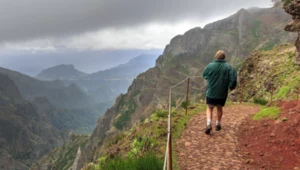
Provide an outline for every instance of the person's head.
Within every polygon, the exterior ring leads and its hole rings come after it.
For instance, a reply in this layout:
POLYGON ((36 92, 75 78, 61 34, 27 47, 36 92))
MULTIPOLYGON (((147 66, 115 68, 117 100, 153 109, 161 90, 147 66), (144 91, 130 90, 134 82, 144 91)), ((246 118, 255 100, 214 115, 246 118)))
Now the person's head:
POLYGON ((222 50, 218 50, 220 51, 217 51, 215 58, 218 60, 222 60, 226 58, 225 52, 222 50))

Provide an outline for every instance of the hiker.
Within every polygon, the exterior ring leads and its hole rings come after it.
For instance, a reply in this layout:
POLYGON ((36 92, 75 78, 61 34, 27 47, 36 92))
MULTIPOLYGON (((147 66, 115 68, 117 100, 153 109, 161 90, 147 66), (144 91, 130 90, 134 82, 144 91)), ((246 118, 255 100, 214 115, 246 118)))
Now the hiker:
POLYGON ((207 125, 205 131, 206 134, 210 134, 211 129, 212 131, 212 126, 211 124, 212 120, 212 116, 214 107, 218 108, 217 109, 216 131, 220 131, 221 129, 221 121, 223 113, 223 108, 226 102, 226 101, 228 94, 228 89, 232 90, 235 89, 236 85, 237 73, 235 69, 229 64, 226 62, 225 57, 226 59, 225 53, 223 50, 219 50, 216 54, 215 58, 217 59, 212 62, 213 63, 208 64, 203 73, 203 76, 207 81, 206 102, 207 106, 207 125))

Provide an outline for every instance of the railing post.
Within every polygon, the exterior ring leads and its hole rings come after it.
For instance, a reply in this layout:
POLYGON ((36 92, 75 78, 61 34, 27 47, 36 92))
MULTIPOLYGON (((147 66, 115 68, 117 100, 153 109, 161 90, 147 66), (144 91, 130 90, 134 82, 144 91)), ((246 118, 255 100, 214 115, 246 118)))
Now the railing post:
POLYGON ((188 112, 188 101, 189 95, 188 97, 189 93, 189 90, 190 78, 187 79, 187 84, 186 97, 186 116, 188 112))
POLYGON ((171 125, 171 116, 172 110, 171 112, 172 108, 172 90, 170 87, 169 98, 169 118, 168 123, 169 121, 168 129, 169 135, 168 150, 168 170, 172 170, 172 140, 171 125))

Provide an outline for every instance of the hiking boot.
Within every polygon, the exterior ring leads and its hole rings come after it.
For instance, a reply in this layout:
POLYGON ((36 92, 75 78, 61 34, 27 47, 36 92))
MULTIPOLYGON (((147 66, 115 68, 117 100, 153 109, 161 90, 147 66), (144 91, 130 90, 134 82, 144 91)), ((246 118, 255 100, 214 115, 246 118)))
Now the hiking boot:
POLYGON ((206 128, 205 132, 207 135, 210 134, 211 129, 212 131, 212 126, 210 125, 209 124, 206 128))
POLYGON ((216 125, 216 131, 220 131, 222 129, 221 126, 222 125, 216 125))

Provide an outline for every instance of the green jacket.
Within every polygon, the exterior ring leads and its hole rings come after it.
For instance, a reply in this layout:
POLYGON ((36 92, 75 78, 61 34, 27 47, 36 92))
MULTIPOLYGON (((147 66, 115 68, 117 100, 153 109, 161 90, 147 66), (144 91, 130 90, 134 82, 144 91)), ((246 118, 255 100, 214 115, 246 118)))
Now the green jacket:
POLYGON ((203 73, 203 77, 207 80, 208 84, 207 85, 207 89, 206 96, 210 98, 221 99, 227 98, 228 94, 228 89, 233 90, 236 86, 237 73, 235 69, 229 64, 224 60, 216 60, 209 64, 208 64, 203 73))

